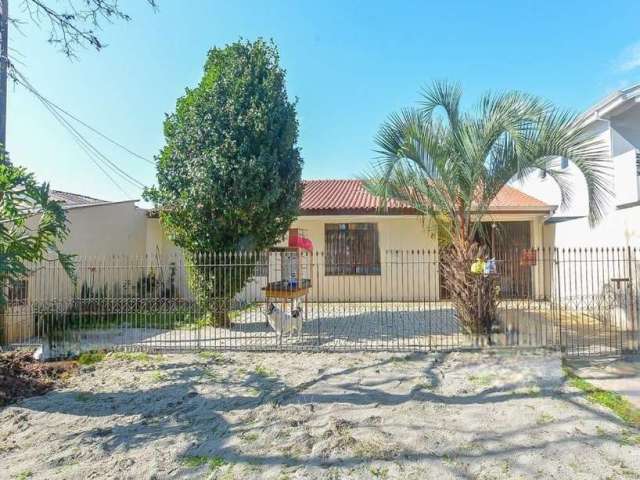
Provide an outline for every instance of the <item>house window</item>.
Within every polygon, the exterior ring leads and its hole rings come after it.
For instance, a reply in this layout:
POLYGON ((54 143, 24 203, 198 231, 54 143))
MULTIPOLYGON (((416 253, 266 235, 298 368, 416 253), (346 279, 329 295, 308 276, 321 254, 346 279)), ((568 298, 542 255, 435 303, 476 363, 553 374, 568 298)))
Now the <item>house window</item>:
POLYGON ((17 306, 26 305, 28 300, 28 281, 25 279, 10 282, 7 292, 7 300, 9 305, 13 306, 17 306))
POLYGON ((636 150, 636 171, 638 176, 640 176, 640 150, 636 150))
POLYGON ((377 224, 371 223, 342 223, 338 224, 325 224, 325 275, 379 275, 381 271, 377 224))

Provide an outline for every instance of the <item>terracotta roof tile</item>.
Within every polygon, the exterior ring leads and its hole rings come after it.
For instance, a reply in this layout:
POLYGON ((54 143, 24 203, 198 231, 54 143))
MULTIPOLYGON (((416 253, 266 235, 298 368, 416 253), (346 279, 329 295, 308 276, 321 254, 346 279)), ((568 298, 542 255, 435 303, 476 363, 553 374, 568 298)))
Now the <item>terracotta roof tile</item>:
MULTIPOLYGON (((375 213, 380 204, 379 200, 365 190, 360 180, 333 179, 335 180, 310 180, 304 181, 304 191, 302 201, 300 206, 302 214, 337 214, 342 213, 365 214, 375 213)), ((539 200, 524 193, 519 190, 509 186, 505 186, 491 203, 490 209, 501 210, 533 210, 546 211, 551 209, 552 207, 539 200)), ((391 201, 388 206, 391 211, 402 214, 412 214, 412 209, 397 201, 391 201)))
POLYGON ((104 203, 106 201, 87 196, 63 191, 55 190, 50 190, 50 198, 55 201, 60 202, 64 206, 71 206, 86 205, 100 203, 104 203))

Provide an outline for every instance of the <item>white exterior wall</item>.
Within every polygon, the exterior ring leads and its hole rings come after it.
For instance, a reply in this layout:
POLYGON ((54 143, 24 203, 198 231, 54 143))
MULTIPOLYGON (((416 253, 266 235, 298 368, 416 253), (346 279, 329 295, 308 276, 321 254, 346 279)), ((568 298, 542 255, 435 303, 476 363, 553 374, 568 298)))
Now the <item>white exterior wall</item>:
POLYGON ((611 140, 611 154, 614 167, 615 181, 615 205, 618 206, 640 201, 639 177, 636 166, 636 150, 640 150, 640 105, 629 109, 611 118, 610 122, 611 140))
MULTIPOLYGON (((611 164, 610 186, 613 192, 605 207, 605 214, 600 224, 591 228, 588 221, 588 200, 586 184, 582 175, 574 165, 570 164, 566 171, 572 187, 573 195, 573 202, 565 208, 558 208, 553 217, 567 219, 545 227, 545 245, 563 248, 574 247, 599 247, 640 246, 640 205, 633 204, 640 202, 640 178, 637 174, 636 165, 636 150, 640 148, 640 105, 636 105, 608 119, 596 120, 592 127, 597 139, 605 145, 609 152, 611 164)), ((550 177, 543 179, 536 175, 532 175, 522 182, 515 182, 514 186, 529 194, 550 204, 560 205, 560 190, 550 177)))

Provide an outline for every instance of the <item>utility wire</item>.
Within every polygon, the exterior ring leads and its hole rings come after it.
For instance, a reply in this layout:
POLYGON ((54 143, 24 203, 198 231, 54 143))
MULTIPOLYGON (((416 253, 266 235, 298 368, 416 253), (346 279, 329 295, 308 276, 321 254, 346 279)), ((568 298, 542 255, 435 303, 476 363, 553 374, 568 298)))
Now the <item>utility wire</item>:
POLYGON ((21 78, 17 81, 31 92, 49 104, 54 108, 96 134, 110 143, 120 148, 135 157, 154 166, 155 162, 133 151, 124 145, 111 138, 85 122, 47 98, 34 88, 20 72, 14 68, 13 71, 21 78), (20 79, 24 80, 29 85, 25 85, 20 79))
MULTIPOLYGON (((65 119, 61 117, 58 113, 55 117, 62 122, 69 132, 78 139, 102 161, 108 165, 111 169, 125 180, 137 187, 144 188, 143 184, 123 170, 103 154, 94 146, 72 125, 65 119)), ((22 84, 35 94, 41 101, 51 112, 53 109, 45 98, 39 95, 32 85, 27 82, 27 85, 22 84)))
POLYGON ((107 168, 124 180, 138 189, 143 189, 144 185, 136 179, 123 170, 101 152, 82 135, 67 119, 63 117, 63 114, 76 121, 100 136, 123 149, 129 153, 149 163, 153 163, 106 136, 60 107, 56 105, 45 97, 30 83, 27 78, 13 67, 12 70, 12 78, 37 97, 43 105, 66 130, 70 133, 74 140, 85 152, 89 158, 125 196, 131 197, 107 170, 107 168))
POLYGON ((126 198, 133 198, 109 173, 94 157, 91 151, 84 145, 80 139, 78 139, 65 123, 65 121, 55 110, 45 103, 43 102, 44 107, 52 114, 71 135, 74 140, 87 155, 89 158, 115 186, 119 190, 124 194, 126 198))
POLYGON ((65 115, 74 120, 107 141, 125 151, 131 155, 143 161, 152 165, 156 163, 131 150, 129 148, 114 140, 83 121, 56 104, 49 100, 43 97, 51 106, 65 115))

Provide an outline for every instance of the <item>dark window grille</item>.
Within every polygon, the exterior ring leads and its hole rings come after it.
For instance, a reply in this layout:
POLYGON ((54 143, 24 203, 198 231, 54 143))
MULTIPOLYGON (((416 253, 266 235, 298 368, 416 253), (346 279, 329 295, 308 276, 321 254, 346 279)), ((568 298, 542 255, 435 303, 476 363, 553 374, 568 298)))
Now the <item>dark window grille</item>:
POLYGON ((640 176, 640 150, 637 150, 636 153, 636 171, 638 176, 640 176))
POLYGON ((7 293, 7 300, 9 305, 15 306, 26 305, 28 300, 28 281, 25 279, 21 280, 18 280, 11 282, 8 288, 7 293))
POLYGON ((373 223, 342 223, 340 224, 325 224, 325 247, 326 251, 325 264, 325 275, 380 275, 381 271, 380 262, 380 253, 378 237, 377 224, 373 223))

